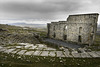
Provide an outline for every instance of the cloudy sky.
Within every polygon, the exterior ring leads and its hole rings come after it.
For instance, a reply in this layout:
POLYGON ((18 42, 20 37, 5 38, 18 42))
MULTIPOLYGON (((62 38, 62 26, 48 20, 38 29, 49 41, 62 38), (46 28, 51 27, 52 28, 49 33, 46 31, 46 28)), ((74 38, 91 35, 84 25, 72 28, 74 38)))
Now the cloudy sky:
MULTIPOLYGON (((21 20, 22 21, 26 23, 45 23, 49 22, 54 21, 66 20, 68 16, 68 15, 73 14, 88 13, 99 13, 100 15, 100 0, 0 0, 0 23, 12 23, 16 21, 17 21, 19 24, 21 20)), ((100 22, 99 23, 100 25, 100 22)))

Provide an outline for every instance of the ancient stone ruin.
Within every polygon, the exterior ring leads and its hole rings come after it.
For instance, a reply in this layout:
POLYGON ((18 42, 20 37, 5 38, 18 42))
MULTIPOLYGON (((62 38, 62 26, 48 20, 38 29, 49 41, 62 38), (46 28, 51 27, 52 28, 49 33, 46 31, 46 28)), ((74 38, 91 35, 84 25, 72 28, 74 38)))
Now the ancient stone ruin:
POLYGON ((80 44, 89 44, 89 45, 93 44, 95 37, 95 35, 97 28, 98 15, 100 14, 97 13, 94 13, 90 14, 83 14, 73 15, 69 15, 69 16, 66 21, 52 22, 47 24, 48 31, 47 36, 51 38, 65 41, 70 42, 74 42, 80 44))

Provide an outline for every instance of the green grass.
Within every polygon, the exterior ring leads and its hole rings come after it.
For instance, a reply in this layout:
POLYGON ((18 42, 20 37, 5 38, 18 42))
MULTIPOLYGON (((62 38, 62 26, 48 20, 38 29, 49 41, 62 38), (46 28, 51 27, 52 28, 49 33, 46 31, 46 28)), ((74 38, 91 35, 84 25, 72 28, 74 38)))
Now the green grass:
POLYGON ((48 57, 34 56, 26 56, 14 54, 10 54, 2 53, 0 51, 0 66, 3 67, 19 67, 17 66, 22 67, 22 66, 27 67, 100 67, 100 59, 98 58, 65 58, 51 57, 50 56, 48 57))

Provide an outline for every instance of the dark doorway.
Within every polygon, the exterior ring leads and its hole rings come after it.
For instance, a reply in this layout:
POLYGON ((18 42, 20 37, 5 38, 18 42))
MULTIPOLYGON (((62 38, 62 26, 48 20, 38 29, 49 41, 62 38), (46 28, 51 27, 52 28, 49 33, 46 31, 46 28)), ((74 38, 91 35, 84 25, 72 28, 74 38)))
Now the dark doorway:
POLYGON ((63 35, 63 39, 66 40, 67 40, 67 35, 63 35))
POLYGON ((56 35, 55 32, 53 36, 55 39, 56 35))
POLYGON ((78 42, 81 42, 81 36, 79 34, 78 38, 78 42))

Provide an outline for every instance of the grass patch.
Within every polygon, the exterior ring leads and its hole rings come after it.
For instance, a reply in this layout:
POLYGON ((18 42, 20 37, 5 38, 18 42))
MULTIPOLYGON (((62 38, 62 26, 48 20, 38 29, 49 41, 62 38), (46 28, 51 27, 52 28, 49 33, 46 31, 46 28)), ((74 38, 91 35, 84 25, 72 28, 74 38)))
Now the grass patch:
POLYGON ((51 56, 47 57, 35 56, 27 56, 14 54, 10 54, 2 53, 0 51, 0 66, 3 67, 15 67, 19 66, 19 67, 23 66, 28 67, 35 67, 33 66, 38 67, 53 67, 51 66, 56 67, 99 67, 100 65, 100 59, 98 58, 65 58, 59 57, 61 58, 55 57, 49 57, 51 56))

